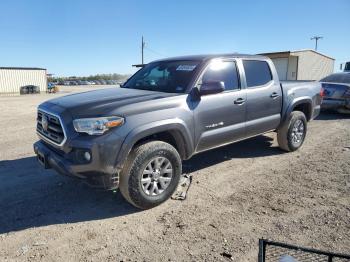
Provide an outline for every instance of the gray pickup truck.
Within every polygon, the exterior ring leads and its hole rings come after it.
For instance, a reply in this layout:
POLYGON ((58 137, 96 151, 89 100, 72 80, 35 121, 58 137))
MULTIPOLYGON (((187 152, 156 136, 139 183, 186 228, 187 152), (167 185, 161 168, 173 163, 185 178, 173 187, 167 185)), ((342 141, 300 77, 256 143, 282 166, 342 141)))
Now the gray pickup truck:
POLYGON ((69 95, 44 102, 38 108, 36 130, 40 140, 34 144, 34 150, 40 163, 46 168, 52 168, 62 174, 83 179, 91 185, 108 189, 119 188, 123 196, 136 207, 146 209, 158 205, 168 199, 176 189, 182 172, 182 161, 190 158, 198 153, 268 132, 277 132, 278 145, 285 151, 295 151, 302 145, 306 135, 307 123, 319 114, 321 101, 321 84, 317 82, 306 82, 280 83, 274 66, 270 59, 262 56, 230 54, 228 55, 209 55, 178 57, 151 62, 143 67, 131 77, 120 87, 69 95))

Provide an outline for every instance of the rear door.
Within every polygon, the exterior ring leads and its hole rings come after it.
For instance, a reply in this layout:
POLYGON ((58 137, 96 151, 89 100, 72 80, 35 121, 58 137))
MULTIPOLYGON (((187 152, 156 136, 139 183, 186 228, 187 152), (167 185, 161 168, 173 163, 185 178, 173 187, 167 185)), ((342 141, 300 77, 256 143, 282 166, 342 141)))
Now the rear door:
POLYGON ((197 84, 199 89, 202 82, 211 81, 222 81, 225 86, 225 91, 221 93, 201 96, 200 100, 195 103, 194 108, 195 134, 197 143, 196 152, 202 151, 241 139, 245 136, 246 94, 245 90, 241 88, 240 79, 241 77, 235 60, 220 60, 214 59, 207 67, 204 71, 197 84))
POLYGON ((243 64, 247 94, 246 121, 246 127, 247 137, 263 133, 277 128, 280 122, 281 117, 282 99, 282 90, 280 86, 279 81, 275 81, 277 74, 273 75, 271 68, 273 66, 272 62, 269 63, 264 60, 255 60, 243 59, 243 64))

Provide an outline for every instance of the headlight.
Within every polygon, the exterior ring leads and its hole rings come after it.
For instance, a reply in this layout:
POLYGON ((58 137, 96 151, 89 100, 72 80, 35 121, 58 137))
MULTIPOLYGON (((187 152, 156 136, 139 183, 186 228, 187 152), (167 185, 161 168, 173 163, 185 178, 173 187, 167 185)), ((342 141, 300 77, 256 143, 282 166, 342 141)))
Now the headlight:
POLYGON ((86 133, 90 135, 100 135, 102 134, 111 128, 123 125, 124 123, 124 118, 115 116, 114 116, 109 117, 89 118, 77 119, 73 120, 73 124, 76 131, 82 133, 86 133))

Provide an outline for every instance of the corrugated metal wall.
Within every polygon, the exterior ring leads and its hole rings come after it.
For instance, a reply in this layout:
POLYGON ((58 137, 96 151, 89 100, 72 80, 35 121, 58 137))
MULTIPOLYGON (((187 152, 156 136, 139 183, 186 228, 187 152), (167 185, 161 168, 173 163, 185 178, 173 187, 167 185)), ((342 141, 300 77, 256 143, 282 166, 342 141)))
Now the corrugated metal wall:
POLYGON ((298 56, 298 67, 297 80, 319 80, 324 77, 332 73, 334 69, 334 60, 325 56, 319 54, 312 51, 308 51, 304 50, 306 51, 294 52, 290 54, 298 56))
POLYGON ((298 62, 298 57, 294 56, 290 56, 288 60, 288 67, 287 80, 293 80, 291 81, 297 80, 297 76, 298 62))
POLYGON ((26 69, 4 69, 0 68, 0 94, 20 94, 20 88, 23 86, 30 85, 39 86, 41 92, 46 92, 47 88, 47 83, 46 70, 26 69))

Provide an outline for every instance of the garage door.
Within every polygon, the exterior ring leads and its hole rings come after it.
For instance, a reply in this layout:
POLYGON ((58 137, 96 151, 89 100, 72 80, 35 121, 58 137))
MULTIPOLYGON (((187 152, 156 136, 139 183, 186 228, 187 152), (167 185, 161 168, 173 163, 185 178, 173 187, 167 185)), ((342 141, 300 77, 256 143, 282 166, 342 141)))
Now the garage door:
POLYGON ((288 58, 274 58, 272 60, 275 66, 280 80, 287 80, 288 64, 288 58))

